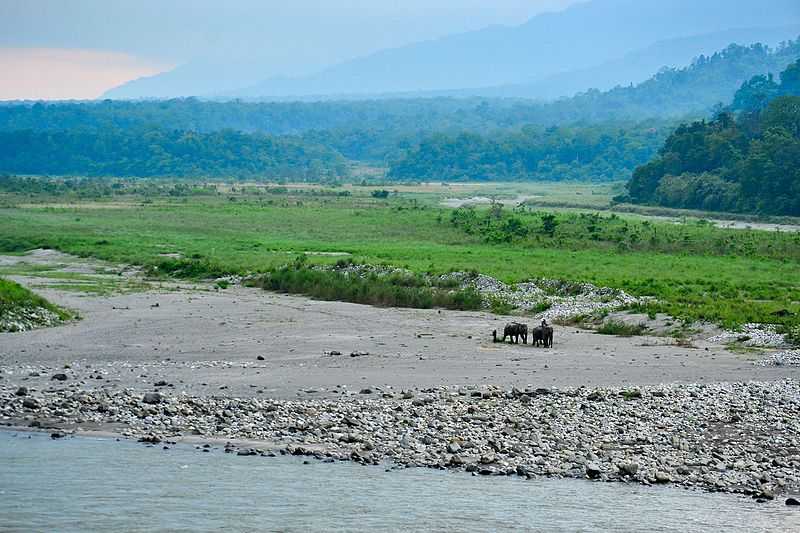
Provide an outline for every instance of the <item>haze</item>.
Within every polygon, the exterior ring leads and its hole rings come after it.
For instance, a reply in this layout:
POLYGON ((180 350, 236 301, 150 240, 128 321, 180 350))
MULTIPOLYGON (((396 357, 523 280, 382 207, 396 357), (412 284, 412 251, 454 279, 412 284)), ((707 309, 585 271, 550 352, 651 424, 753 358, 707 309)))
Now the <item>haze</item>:
POLYGON ((71 2, 52 0, 4 0, 0 9, 0 99, 37 99, 94 98, 125 81, 157 73, 198 59, 224 68, 233 88, 250 80, 241 73, 245 66, 258 68, 258 79, 307 74, 324 67, 374 51, 496 24, 516 25, 543 11, 563 9, 577 0, 408 0, 402 1, 302 0, 289 3, 277 1, 238 0, 230 2, 178 0, 166 3, 153 0, 135 1, 80 0, 71 2))

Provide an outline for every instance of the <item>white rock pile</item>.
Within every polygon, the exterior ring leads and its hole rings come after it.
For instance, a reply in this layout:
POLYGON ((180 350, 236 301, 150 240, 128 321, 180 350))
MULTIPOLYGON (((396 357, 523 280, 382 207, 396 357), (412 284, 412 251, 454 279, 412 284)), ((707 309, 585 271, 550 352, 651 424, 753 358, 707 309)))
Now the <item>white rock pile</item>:
POLYGON ((493 299, 498 299, 507 303, 516 309, 527 312, 547 308, 536 313, 536 317, 550 319, 565 319, 580 315, 588 316, 605 310, 612 311, 643 301, 628 294, 624 290, 596 286, 590 283, 579 283, 543 278, 511 285, 506 284, 492 277, 461 272, 455 272, 439 277, 443 279, 455 279, 459 281, 462 288, 474 288, 483 296, 485 305, 489 307, 493 299))
POLYGON ((775 326, 770 324, 748 323, 742 326, 740 331, 726 331, 707 340, 712 343, 727 344, 739 341, 742 345, 752 347, 781 347, 787 344, 784 335, 777 333, 775 326))
POLYGON ((787 350, 771 354, 764 358, 754 362, 754 365, 759 366, 800 366, 800 350, 787 350))
POLYGON ((47 309, 40 307, 26 307, 24 308, 19 308, 0 310, 0 333, 5 332, 22 332, 38 328, 54 326, 60 322, 60 318, 53 312, 47 309))

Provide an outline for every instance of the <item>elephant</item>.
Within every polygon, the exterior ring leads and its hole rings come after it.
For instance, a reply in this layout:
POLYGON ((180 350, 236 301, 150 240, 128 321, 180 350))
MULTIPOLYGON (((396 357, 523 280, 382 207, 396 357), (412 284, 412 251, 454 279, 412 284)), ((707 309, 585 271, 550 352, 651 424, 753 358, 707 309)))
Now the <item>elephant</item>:
MULTIPOLYGON (((521 336, 523 344, 527 344, 528 336, 528 328, 526 324, 523 324, 514 322, 507 324, 504 328, 502 340, 499 342, 505 342, 506 337, 510 337, 511 344, 517 344, 521 336)), ((496 334, 495 339, 496 341, 496 334)))
POLYGON ((550 326, 538 326, 532 330, 532 344, 537 347, 541 345, 547 348, 552 347, 553 343, 553 328, 550 326))

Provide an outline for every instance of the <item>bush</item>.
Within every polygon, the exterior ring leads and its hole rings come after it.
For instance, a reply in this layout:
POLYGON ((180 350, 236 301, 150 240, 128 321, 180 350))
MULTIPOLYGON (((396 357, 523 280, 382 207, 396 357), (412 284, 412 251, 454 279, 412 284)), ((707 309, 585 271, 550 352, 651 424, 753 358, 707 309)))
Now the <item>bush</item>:
POLYGON ((612 335, 628 337, 642 335, 646 333, 647 329, 643 324, 628 324, 618 321, 605 321, 596 331, 596 333, 606 335, 612 335))
POLYGON ((385 276, 370 274, 364 277, 327 270, 320 270, 298 265, 292 265, 273 270, 255 281, 254 285, 273 291, 305 295, 322 300, 335 301, 344 301, 386 307, 429 308, 441 308, 461 310, 477 310, 481 308, 481 295, 472 289, 446 290, 428 286, 420 276, 404 274, 385 276))

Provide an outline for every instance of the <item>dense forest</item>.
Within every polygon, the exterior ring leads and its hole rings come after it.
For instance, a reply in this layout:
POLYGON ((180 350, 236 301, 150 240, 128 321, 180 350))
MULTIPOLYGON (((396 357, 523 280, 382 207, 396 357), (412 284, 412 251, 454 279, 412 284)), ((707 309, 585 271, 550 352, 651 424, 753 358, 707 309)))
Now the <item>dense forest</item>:
POLYGON ((27 131, 0 132, 0 170, 10 173, 48 175, 123 176, 153 177, 157 176, 192 177, 279 177, 299 179, 334 177, 347 175, 347 166, 343 157, 331 149, 289 137, 277 137, 260 134, 246 134, 227 130, 213 133, 180 132, 153 129, 142 131, 133 130, 85 131, 27 131))
POLYGON ((743 84, 735 96, 732 108, 718 114, 713 120, 681 125, 666 141, 655 159, 636 169, 628 185, 628 200, 638 203, 656 204, 671 207, 800 216, 800 59, 781 73, 779 83, 769 76, 758 76, 743 84))
POLYGON ((205 101, 191 98, 161 101, 120 101, 0 104, 0 173, 108 176, 138 176, 279 177, 310 180, 346 176, 348 160, 389 167, 389 177, 400 180, 513 180, 530 179, 571 180, 590 179, 601 180, 628 179, 633 169, 651 159, 680 120, 707 115, 717 103, 757 98, 769 84, 768 72, 778 72, 800 55, 800 39, 772 49, 761 45, 743 46, 733 45, 709 57, 701 56, 685 69, 665 69, 638 86, 620 87, 606 92, 592 91, 549 103, 518 99, 449 98, 393 99, 362 101, 286 102, 205 101), (735 90, 754 75, 750 96, 735 90))
POLYGON ((438 134, 423 141, 400 158, 390 163, 389 177, 398 180, 490 181, 501 180, 573 180, 590 179, 600 181, 627 179, 634 168, 652 158, 665 139, 668 130, 660 123, 550 127, 526 126, 519 131, 503 132, 488 136, 466 133, 453 136, 438 134))

